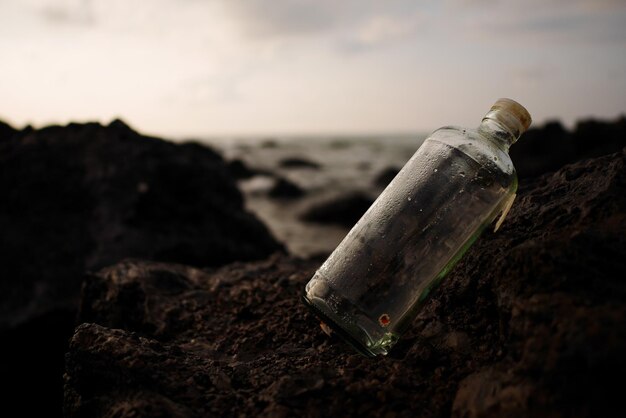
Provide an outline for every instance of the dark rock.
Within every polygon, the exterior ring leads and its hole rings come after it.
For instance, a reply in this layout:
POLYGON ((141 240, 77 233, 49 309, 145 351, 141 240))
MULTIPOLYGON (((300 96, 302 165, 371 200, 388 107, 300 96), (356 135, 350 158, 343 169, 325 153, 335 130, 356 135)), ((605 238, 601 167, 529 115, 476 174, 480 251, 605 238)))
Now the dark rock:
MULTIPOLYGON (((3 390, 3 405, 7 410, 18 411, 26 416, 41 416, 54 417, 61 416, 62 409, 63 389, 64 355, 67 351, 68 343, 76 323, 76 307, 52 307, 40 314, 34 314, 25 318, 18 326, 0 328, 0 340, 3 344, 0 348, 0 373, 5 384, 3 390), (36 401, 26 401, 31 395, 36 401)), ((2 276, 0 280, 7 281, 14 278, 2 276)))
POLYGON ((329 143, 329 147, 333 149, 345 149, 350 148, 353 144, 354 146, 354 142, 352 139, 352 141, 348 139, 336 139, 329 143))
POLYGON ((241 160, 236 159, 228 162, 228 168, 230 172, 232 177, 238 180, 243 179, 247 179, 252 177, 258 173, 251 169, 241 160))
MULTIPOLYGON (((73 318, 78 302, 81 280, 86 270, 95 270, 130 256, 202 266, 217 266, 237 260, 261 259, 281 248, 262 223, 243 209, 243 199, 221 157, 213 151, 197 144, 179 145, 139 135, 121 121, 114 121, 108 127, 95 123, 51 126, 38 130, 26 129, 0 141, 0 249, 2 276, 0 283, 0 333, 3 337, 2 352, 15 352, 17 357, 3 357, 1 367, 26 375, 37 376, 30 385, 29 393, 38 400, 25 407, 46 409, 46 415, 54 414, 54 408, 45 403, 55 389, 43 385, 53 378, 47 375, 52 368, 57 381, 62 369, 62 356, 36 370, 32 369, 40 363, 30 354, 36 347, 45 347, 48 353, 65 351, 65 345, 54 345, 74 327, 73 318), (40 344, 41 336, 51 336, 50 344, 40 344)), ((55 395, 54 400, 60 413, 60 402, 55 395)))
POLYGON ((395 177, 399 173, 400 169, 396 167, 387 167, 378 174, 375 177, 373 181, 374 186, 382 188, 386 187, 395 177))
POLYGON ((305 358, 298 359, 299 355, 306 353, 313 340, 323 341, 316 332, 302 332, 302 327, 317 326, 306 322, 306 310, 296 299, 305 276, 311 275, 317 263, 279 257, 274 257, 264 262, 247 264, 237 263, 210 273, 189 267, 138 261, 126 261, 86 277, 80 314, 80 322, 92 322, 78 327, 71 344, 67 362, 65 409, 67 416, 100 415, 129 408, 127 414, 166 414, 172 411, 183 411, 188 415, 212 416, 235 415, 246 410, 255 415, 272 396, 288 397, 294 394, 305 397, 316 393, 319 383, 296 375, 274 381, 270 376, 249 373, 251 364, 272 368, 273 360, 290 358, 292 363, 287 370, 297 370, 305 364, 305 358), (153 400, 155 405, 153 411, 146 413, 143 408, 153 400), (141 400, 139 405, 129 404, 129 400, 141 400), (293 341, 300 341, 305 347, 300 347, 293 341), (98 367, 86 366, 93 361, 98 367))
POLYGON ((230 173, 233 178, 237 180, 246 180, 256 176, 273 176, 274 174, 270 171, 258 168, 253 168, 248 165, 243 161, 238 159, 228 161, 227 165, 230 173))
POLYGON ((487 231, 424 304, 414 325, 387 358, 365 359, 319 329, 318 322, 299 301, 304 286, 320 263, 277 256, 262 262, 238 263, 211 271, 148 262, 126 261, 86 278, 80 316, 81 326, 75 330, 68 355, 65 382, 65 410, 68 416, 393 416, 460 417, 569 417, 622 416, 621 379, 626 371, 626 188, 626 154, 620 153, 568 166, 557 172, 522 184, 517 202, 498 233, 487 231))
POLYGON ((294 183, 284 178, 281 177, 277 178, 275 183, 269 191, 268 194, 270 197, 279 198, 295 198, 303 196, 306 192, 301 187, 294 183))
POLYGON ((291 158, 286 158, 279 161, 278 166, 284 168, 297 168, 318 169, 321 167, 318 163, 306 159, 295 157, 289 157, 291 158))
POLYGON ((524 179, 555 171, 564 165, 587 158, 592 158, 620 151, 626 144, 626 117, 622 117, 614 122, 590 120, 578 122, 573 132, 568 131, 558 122, 550 122, 539 128, 534 128, 525 133, 509 150, 520 179, 524 179))
POLYGON ((76 298, 81 277, 85 270, 96 269, 130 256, 202 266, 216 266, 238 260, 260 259, 281 248, 262 223, 243 209, 243 199, 220 156, 208 148, 193 143, 179 145, 139 135, 121 121, 115 121, 107 127, 96 124, 71 124, 66 127, 52 126, 13 137, 10 141, 0 143, 0 187, 6 191, 0 198, 0 255, 5 276, 16 278, 4 282, 0 306, 0 324, 19 322, 21 309, 47 299, 58 301, 76 298))
POLYGON ((336 224, 347 227, 352 227, 369 208, 374 200, 367 195, 361 192, 353 192, 336 196, 323 201, 315 203, 307 209, 300 215, 300 219, 309 222, 328 224, 336 224))
POLYGON ((0 120, 0 141, 3 141, 8 140, 14 135, 18 132, 18 131, 8 124, 0 120))
POLYGON ((275 140, 271 139, 265 139, 260 143, 261 148, 271 149, 276 148, 278 147, 278 143, 275 140))

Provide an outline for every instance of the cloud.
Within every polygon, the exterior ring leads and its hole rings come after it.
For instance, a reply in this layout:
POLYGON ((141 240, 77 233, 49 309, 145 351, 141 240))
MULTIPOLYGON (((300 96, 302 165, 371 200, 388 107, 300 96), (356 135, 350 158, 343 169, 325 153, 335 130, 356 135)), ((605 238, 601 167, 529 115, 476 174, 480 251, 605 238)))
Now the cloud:
POLYGON ((374 16, 362 25, 357 32, 357 39, 365 44, 376 44, 401 39, 412 35, 418 28, 420 20, 417 16, 404 17, 392 16, 386 16, 374 16))
POLYGON ((253 42, 284 40, 323 40, 345 52, 364 51, 377 47, 385 47, 414 38, 418 34, 423 35, 422 39, 437 42, 441 39, 450 39, 458 42, 474 38, 494 42, 544 42, 558 44, 565 42, 579 42, 587 44, 626 41, 626 0, 529 0, 522 2, 496 2, 485 0, 469 0, 425 1, 419 2, 400 0, 377 1, 373 0, 344 0, 340 1, 310 0, 212 0, 222 6, 246 40, 253 42))
POLYGON ((536 87, 541 85, 546 82, 546 80, 552 76, 551 71, 553 69, 549 69, 544 65, 535 65, 533 66, 523 66, 514 68, 510 70, 510 76, 513 83, 518 86, 527 87, 536 87))
POLYGON ((537 45, 588 44, 622 43, 626 42, 626 1, 618 2, 611 0, 601 0, 594 2, 575 0, 528 0, 522 3, 500 3, 486 8, 482 1, 455 0, 447 3, 452 20, 451 25, 461 24, 457 31, 468 37, 478 37, 498 42, 512 42, 516 44, 537 45), (460 3, 467 6, 457 13, 452 11, 452 5, 460 3))
POLYGON ((595 0, 591 1, 587 0, 527 0, 523 2, 508 2, 488 0, 445 0, 448 9, 452 9, 460 7, 467 8, 498 9, 516 8, 520 12, 525 11, 533 11, 550 9, 554 11, 577 10, 615 11, 620 9, 622 10, 626 9, 626 3, 622 0, 595 0))
POLYGON ((292 35, 308 34, 327 30, 334 25, 336 18, 330 9, 322 2, 303 0, 277 0, 273 1, 255 0, 233 0, 226 3, 227 8, 241 24, 241 28, 246 35, 253 37, 274 37, 292 35))
POLYGON ((92 118, 120 114, 151 129, 247 129, 319 129, 418 126, 429 128, 445 120, 449 102, 447 92, 454 93, 456 107, 472 106, 478 96, 488 101, 508 90, 513 97, 532 98, 548 111, 571 116, 593 108, 594 103, 577 99, 581 87, 592 86, 604 109, 623 107, 626 29, 626 0, 527 0, 523 2, 473 0, 253 0, 0 0, 0 65, 5 83, 0 83, 0 101, 11 108, 13 120, 68 120, 75 117, 92 118), (426 112, 415 120, 416 109, 426 112), (563 110, 549 108, 558 104, 563 110))
POLYGON ((62 1, 47 2, 41 7, 40 14, 44 20, 52 24, 69 25, 90 26, 94 24, 96 20, 92 7, 91 0, 60 0, 62 1))
POLYGON ((401 45, 409 41, 417 35, 425 33, 430 25, 420 14, 412 13, 404 16, 383 14, 379 15, 374 15, 344 30, 336 35, 339 50, 350 53, 359 52, 359 53, 369 51, 375 48, 389 48, 393 46, 401 45))
POLYGON ((269 38, 316 35, 332 32, 336 33, 345 31, 358 30, 366 43, 369 39, 395 35, 406 31, 406 24, 401 21, 404 16, 413 14, 425 7, 408 0, 392 0, 383 2, 374 0, 346 0, 340 1, 308 0, 232 0, 228 1, 218 0, 226 6, 226 10, 238 21, 242 32, 252 37, 261 38, 269 38), (396 22, 404 26, 396 27, 396 22))

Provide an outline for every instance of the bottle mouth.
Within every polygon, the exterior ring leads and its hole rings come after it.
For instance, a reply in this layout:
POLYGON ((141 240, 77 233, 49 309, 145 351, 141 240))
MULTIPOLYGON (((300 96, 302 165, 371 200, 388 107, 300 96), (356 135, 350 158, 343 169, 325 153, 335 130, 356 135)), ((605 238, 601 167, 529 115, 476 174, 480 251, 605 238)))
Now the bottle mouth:
POLYGON ((517 137, 526 131, 532 122, 532 119, 528 111, 520 104, 512 99, 504 98, 499 98, 494 104, 482 120, 489 119, 494 120, 507 129, 512 134, 517 137))

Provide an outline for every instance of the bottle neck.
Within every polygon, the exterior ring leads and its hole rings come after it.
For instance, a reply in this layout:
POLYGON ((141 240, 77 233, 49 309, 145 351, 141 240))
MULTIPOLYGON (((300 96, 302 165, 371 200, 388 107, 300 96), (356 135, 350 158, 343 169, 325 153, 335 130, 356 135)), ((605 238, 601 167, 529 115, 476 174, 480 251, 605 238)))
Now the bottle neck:
POLYGON ((484 117, 478 129, 481 133, 494 139, 506 150, 517 141, 525 129, 518 119, 506 112, 499 110, 492 110, 484 117))

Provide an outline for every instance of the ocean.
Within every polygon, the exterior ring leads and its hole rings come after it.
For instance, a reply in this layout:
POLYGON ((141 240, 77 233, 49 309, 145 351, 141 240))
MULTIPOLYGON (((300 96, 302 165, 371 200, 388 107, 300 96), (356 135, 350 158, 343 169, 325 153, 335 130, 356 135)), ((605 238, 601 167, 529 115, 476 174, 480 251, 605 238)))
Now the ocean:
POLYGON ((357 190, 374 198, 385 188, 375 184, 375 178, 386 169, 401 168, 419 147, 425 138, 426 134, 405 134, 400 135, 358 136, 303 136, 260 138, 213 138, 203 141, 220 152, 228 160, 241 160, 250 168, 263 173, 238 182, 239 186, 245 196, 247 209, 257 215, 270 229, 277 238, 284 243, 292 254, 305 257, 330 253, 350 229, 341 225, 303 222, 299 217, 308 208, 317 203, 335 198, 357 190), (298 198, 272 198, 268 194, 277 177, 285 178, 305 190, 305 195, 298 198), (310 162, 319 167, 285 167, 280 163, 287 159, 298 159, 310 162))

